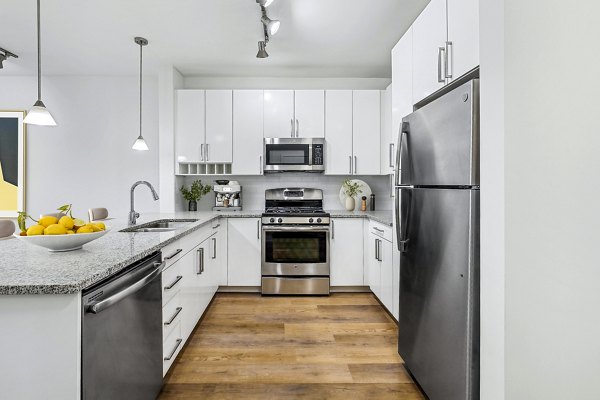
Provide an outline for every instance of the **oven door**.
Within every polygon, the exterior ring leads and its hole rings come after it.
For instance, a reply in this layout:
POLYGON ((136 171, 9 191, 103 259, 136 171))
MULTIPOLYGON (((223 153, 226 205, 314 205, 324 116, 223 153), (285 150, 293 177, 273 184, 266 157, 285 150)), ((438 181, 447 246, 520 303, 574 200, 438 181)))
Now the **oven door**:
POLYGON ((325 226, 263 226, 262 245, 262 276, 329 276, 329 228, 325 226))
POLYGON ((264 153, 264 171, 278 172, 281 171, 304 171, 311 170, 312 151, 311 150, 312 146, 307 143, 269 143, 265 142, 264 153))

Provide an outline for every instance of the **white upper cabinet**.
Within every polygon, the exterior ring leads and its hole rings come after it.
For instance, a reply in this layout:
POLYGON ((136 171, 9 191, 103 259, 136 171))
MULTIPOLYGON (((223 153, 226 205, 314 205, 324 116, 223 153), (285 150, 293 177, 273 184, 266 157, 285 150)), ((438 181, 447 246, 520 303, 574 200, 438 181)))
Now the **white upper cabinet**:
POLYGON ((237 90, 233 92, 233 158, 232 171, 234 175, 262 175, 263 157, 263 90, 237 90))
POLYGON ((429 3, 412 25, 413 32, 413 104, 428 96, 446 84, 444 68, 447 34, 446 0, 431 0, 429 3))
POLYGON ((479 0, 448 0, 447 4, 448 28, 449 54, 448 68, 451 79, 456 79, 470 70, 479 65, 479 0))
POLYGON ((289 137, 295 137, 294 99, 294 90, 264 90, 264 137, 268 138, 289 137))
POLYGON ((325 135, 326 141, 325 152, 326 174, 337 175, 341 175, 352 174, 352 159, 353 155, 352 140, 353 135, 352 128, 352 90, 328 90, 325 95, 325 135))
POLYGON ((176 141, 175 152, 176 150, 176 161, 193 162, 197 162, 204 161, 205 120, 205 90, 178 90, 176 94, 176 141))
POLYGON ((392 124, 391 128, 393 137, 393 143, 398 143, 397 139, 402 119, 413 111, 413 32, 411 26, 392 50, 392 124))
POLYGON ((391 84, 386 89, 380 92, 380 102, 381 108, 380 112, 381 118, 381 152, 380 156, 381 164, 381 175, 387 175, 393 172, 395 153, 394 155, 395 144, 392 129, 392 122, 391 118, 392 108, 392 89, 391 84))
POLYGON ((206 104, 206 139, 205 144, 206 148, 205 161, 210 162, 217 162, 228 163, 232 162, 232 90, 206 90, 205 98, 206 104))
POLYGON ((296 90, 294 107, 295 111, 295 137, 306 138, 321 137, 325 137, 324 128, 324 115, 325 111, 324 100, 324 90, 296 90))
POLYGON ((380 137, 381 133, 380 124, 381 117, 380 112, 380 90, 354 90, 353 95, 353 173, 357 175, 380 175, 380 137))

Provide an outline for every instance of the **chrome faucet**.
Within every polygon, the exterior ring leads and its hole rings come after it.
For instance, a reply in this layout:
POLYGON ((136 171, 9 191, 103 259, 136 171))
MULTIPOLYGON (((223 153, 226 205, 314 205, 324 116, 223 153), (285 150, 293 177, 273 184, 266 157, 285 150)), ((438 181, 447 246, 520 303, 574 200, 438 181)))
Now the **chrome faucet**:
POLYGON ((153 187, 149 182, 145 181, 136 181, 132 186, 130 192, 130 202, 129 225, 135 225, 138 217, 141 215, 134 210, 134 191, 137 186, 141 184, 148 186, 152 193, 153 197, 155 201, 159 199, 159 197, 157 193, 153 187))

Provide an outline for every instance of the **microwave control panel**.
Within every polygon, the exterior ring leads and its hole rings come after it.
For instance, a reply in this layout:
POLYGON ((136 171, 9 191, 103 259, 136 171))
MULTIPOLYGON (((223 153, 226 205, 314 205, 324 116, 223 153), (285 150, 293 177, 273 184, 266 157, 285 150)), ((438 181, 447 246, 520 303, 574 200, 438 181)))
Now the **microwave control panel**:
POLYGON ((323 165, 323 144, 313 144, 312 149, 313 150, 312 155, 312 165, 323 165))

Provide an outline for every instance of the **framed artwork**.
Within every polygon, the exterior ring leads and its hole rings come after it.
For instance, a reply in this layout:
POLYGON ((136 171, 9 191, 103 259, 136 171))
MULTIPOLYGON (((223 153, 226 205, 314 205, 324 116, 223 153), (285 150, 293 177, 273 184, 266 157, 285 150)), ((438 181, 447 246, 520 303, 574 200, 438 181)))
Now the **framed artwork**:
POLYGON ((0 111, 0 218, 17 218, 17 211, 25 211, 25 171, 26 127, 23 121, 26 111, 0 111))

